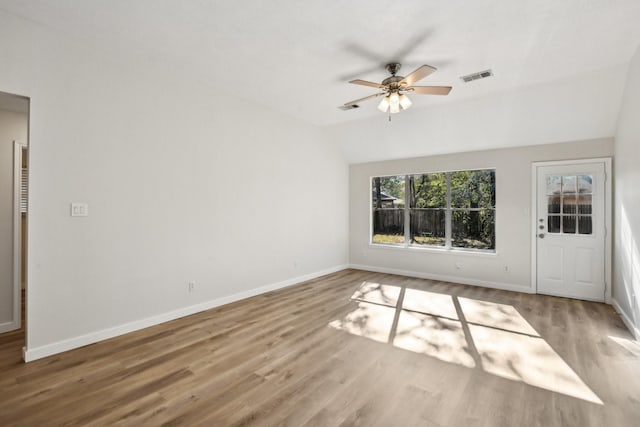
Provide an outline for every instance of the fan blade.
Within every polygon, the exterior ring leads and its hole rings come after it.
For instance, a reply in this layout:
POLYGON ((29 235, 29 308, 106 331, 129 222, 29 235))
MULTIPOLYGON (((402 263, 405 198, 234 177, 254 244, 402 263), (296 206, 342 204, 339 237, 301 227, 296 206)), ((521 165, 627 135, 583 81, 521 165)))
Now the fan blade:
POLYGON ((358 79, 354 80, 349 81, 349 83, 361 85, 378 88, 382 89, 384 86, 378 83, 371 82, 358 79))
POLYGON ((440 95, 448 95, 452 89, 452 86, 414 86, 406 89, 409 91, 417 94, 440 95))
POLYGON ((408 75, 401 81, 398 83, 405 84, 408 86, 410 86, 417 81, 422 79, 435 72, 437 69, 428 65, 423 65, 414 71, 408 75))
POLYGON ((371 99, 384 95, 386 95, 386 92, 382 92, 372 95, 368 96, 363 98, 348 102, 343 105, 347 106, 357 104, 357 103, 371 99))

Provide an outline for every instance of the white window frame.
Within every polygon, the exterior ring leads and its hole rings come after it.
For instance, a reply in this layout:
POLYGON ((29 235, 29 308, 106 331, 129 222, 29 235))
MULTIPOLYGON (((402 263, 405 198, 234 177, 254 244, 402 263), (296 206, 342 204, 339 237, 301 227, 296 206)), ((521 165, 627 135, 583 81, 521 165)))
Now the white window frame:
MULTIPOLYGON (((462 172, 483 171, 488 170, 493 171, 495 177, 497 173, 495 167, 478 168, 433 172, 426 172, 399 174, 381 175, 377 175, 369 177, 369 221, 370 225, 369 236, 369 245, 376 247, 380 247, 415 250, 428 250, 445 251, 449 252, 456 251, 480 254, 488 254, 492 255, 497 253, 496 246, 492 249, 485 249, 454 247, 452 245, 452 212, 455 210, 469 210, 461 208, 452 208, 451 203, 451 174, 457 172, 462 172), (409 175, 420 175, 437 174, 444 173, 446 182, 446 207, 444 207, 445 213, 445 246, 431 245, 412 245, 410 242, 411 229, 410 231, 410 214, 409 175), (372 191, 373 179, 377 177, 401 177, 404 176, 404 243, 400 244, 386 243, 379 243, 373 242, 373 212, 374 212, 372 191)), ((494 214, 494 236, 496 232, 497 214, 497 209, 495 205, 492 207, 494 214)), ((493 242, 497 242, 496 237, 493 242)))

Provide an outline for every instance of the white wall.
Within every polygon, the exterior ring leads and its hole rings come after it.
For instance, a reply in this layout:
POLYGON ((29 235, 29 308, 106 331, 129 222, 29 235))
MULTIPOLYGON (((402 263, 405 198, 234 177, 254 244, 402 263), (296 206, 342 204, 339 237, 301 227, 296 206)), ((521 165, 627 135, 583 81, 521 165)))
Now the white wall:
POLYGON ((531 290, 531 174, 532 162, 583 158, 610 157, 613 153, 613 138, 565 143, 482 151, 350 165, 350 258, 352 265, 372 270, 394 272, 411 275, 526 292, 531 290), (370 179, 374 176, 473 169, 496 168, 496 254, 453 251, 396 248, 370 244, 370 179), (456 263, 462 264, 462 269, 456 269, 456 263), (504 266, 508 266, 508 272, 504 272, 504 266))
POLYGON ((0 89, 31 97, 29 258, 27 358, 32 359, 114 335, 337 268, 348 263, 348 167, 341 154, 317 128, 217 92, 205 82, 190 80, 188 70, 173 76, 158 59, 123 58, 92 49, 75 40, 0 12, 0 89), (68 205, 75 200, 89 203, 89 217, 70 218, 68 205), (196 281, 196 292, 188 293, 187 284, 196 281))
MULTIPOLYGON (((410 109, 393 116, 390 123, 382 112, 377 117, 355 121, 330 128, 328 132, 340 146, 351 163, 356 163, 490 149, 554 143, 612 137, 615 133, 616 124, 628 65, 622 64, 595 72, 549 83, 514 89, 506 92, 490 93, 480 97, 444 103, 439 97, 411 95, 415 105, 410 109)), ((454 98, 456 90, 462 90, 464 83, 458 82, 449 96, 454 98)), ((363 109, 376 107, 375 100, 362 105, 363 109)), ((508 78, 496 71, 495 79, 508 78)), ((486 83, 481 80, 468 85, 482 85, 486 83)))
POLYGON ((13 287, 13 184, 14 140, 26 143, 28 131, 27 115, 0 109, 0 327, 4 324, 10 323, 14 320, 13 305, 14 298, 13 287))
POLYGON ((616 134, 615 153, 615 225, 614 268, 614 281, 613 296, 626 324, 635 334, 636 338, 640 340, 640 47, 632 60, 628 74, 624 97, 616 134))

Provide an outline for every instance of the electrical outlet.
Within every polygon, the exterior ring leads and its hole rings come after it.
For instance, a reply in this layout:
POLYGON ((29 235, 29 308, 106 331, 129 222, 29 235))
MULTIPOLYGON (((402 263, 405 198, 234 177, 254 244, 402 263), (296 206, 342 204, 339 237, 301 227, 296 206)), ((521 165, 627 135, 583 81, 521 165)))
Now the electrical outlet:
POLYGON ((196 285, 195 281, 190 281, 188 284, 188 291, 190 292, 194 292, 195 290, 195 285, 196 285))
POLYGON ((509 271, 509 267, 508 265, 504 265, 503 267, 503 271, 506 273, 510 272, 509 271))
POLYGON ((70 213, 72 217, 77 217, 88 216, 88 203, 84 202, 72 202, 71 205, 70 209, 70 213))

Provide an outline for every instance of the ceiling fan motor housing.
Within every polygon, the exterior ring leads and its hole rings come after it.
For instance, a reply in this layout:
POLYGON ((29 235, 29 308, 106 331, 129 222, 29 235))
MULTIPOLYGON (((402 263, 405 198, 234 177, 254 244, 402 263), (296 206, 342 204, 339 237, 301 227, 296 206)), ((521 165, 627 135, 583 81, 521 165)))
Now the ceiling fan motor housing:
POLYGON ((400 69, 401 68, 401 64, 396 62, 397 63, 390 63, 386 65, 386 70, 393 76, 395 76, 400 69))
POLYGON ((381 84, 387 87, 387 92, 394 92, 400 90, 400 82, 405 78, 402 76, 396 76, 397 72, 402 68, 400 63, 394 62, 396 63, 390 63, 386 65, 386 70, 392 75, 384 80, 383 80, 381 84))
POLYGON ((383 80, 381 84, 384 86, 389 86, 390 89, 398 89, 400 85, 399 83, 405 78, 401 76, 396 76, 394 75, 383 80))

